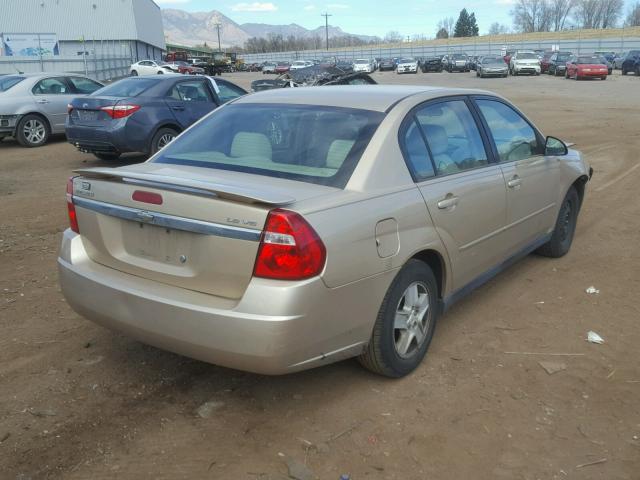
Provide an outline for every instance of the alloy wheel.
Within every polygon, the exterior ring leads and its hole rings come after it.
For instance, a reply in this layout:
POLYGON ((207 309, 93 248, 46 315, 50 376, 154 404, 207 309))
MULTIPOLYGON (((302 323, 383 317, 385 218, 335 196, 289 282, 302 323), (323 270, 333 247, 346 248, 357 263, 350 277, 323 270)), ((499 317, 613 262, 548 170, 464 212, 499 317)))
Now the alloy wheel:
POLYGON ((429 292, 426 285, 421 282, 414 282, 407 287, 400 300, 396 309, 394 324, 394 336, 396 353, 402 358, 407 358, 412 356, 415 352, 419 351, 427 336, 431 316, 429 309, 429 292))
POLYGON ((41 143, 45 139, 46 133, 46 127, 40 120, 32 119, 27 121, 24 125, 23 129, 23 133, 26 140, 31 144, 35 145, 41 143))
POLYGON ((173 134, 169 133, 165 133, 158 139, 157 146, 157 150, 160 150, 166 146, 173 141, 175 137, 173 134))

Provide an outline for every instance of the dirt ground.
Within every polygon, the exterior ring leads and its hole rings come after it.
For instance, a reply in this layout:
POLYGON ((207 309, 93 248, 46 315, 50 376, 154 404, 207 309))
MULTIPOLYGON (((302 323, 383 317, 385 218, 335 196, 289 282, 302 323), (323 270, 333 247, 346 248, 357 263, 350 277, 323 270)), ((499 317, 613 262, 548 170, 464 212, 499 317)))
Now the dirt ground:
MULTIPOLYGON (((427 358, 414 374, 396 381, 369 374, 353 360, 285 377, 266 377, 219 368, 146 346, 95 325, 75 314, 64 301, 57 282, 56 259, 61 233, 67 226, 64 195, 65 181, 74 168, 105 165, 59 139, 40 149, 21 149, 11 138, 0 143, 0 479, 135 479, 285 479, 292 461, 308 466, 314 478, 336 480, 344 473, 355 479, 640 479, 640 253, 640 196, 640 78, 622 77, 618 71, 607 81, 576 82, 547 76, 481 80, 473 74, 425 74, 401 76, 386 72, 373 75, 381 83, 414 83, 487 88, 505 95, 522 108, 544 132, 577 144, 594 168, 572 250, 566 257, 556 260, 530 256, 466 298, 442 318, 427 358), (538 362, 564 363, 565 370, 549 375, 538 362), (591 329, 603 336, 605 345, 590 344, 584 339, 591 329), (208 401, 211 414, 202 419, 195 411, 208 401), (600 294, 586 294, 590 285, 600 290, 600 294)), ((238 73, 226 77, 246 87, 261 74, 238 73)), ((118 163, 142 161, 134 156, 118 163)))

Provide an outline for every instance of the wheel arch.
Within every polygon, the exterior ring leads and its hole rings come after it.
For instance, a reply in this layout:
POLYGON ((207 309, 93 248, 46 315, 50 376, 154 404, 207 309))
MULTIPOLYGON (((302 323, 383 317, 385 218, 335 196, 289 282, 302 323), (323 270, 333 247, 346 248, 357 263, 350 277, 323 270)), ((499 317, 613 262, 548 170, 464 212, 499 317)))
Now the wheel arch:
POLYGON ((590 178, 586 175, 582 175, 573 182, 571 186, 575 188, 578 194, 580 205, 581 206, 583 202, 585 191, 586 185, 590 178))
POLYGON ((49 120, 45 115, 40 112, 36 111, 30 111, 23 113, 19 114, 19 117, 16 123, 16 125, 14 131, 14 138, 17 133, 18 129, 18 127, 23 118, 29 115, 33 115, 37 116, 42 119, 45 123, 47 128, 48 128, 50 135, 52 131, 52 127, 51 124, 49 120))
POLYGON ((436 279, 438 290, 438 296, 441 301, 444 297, 444 290, 448 280, 448 273, 446 261, 441 253, 434 249, 430 248, 416 252, 410 259, 414 259, 419 260, 428 265, 433 272, 436 279))

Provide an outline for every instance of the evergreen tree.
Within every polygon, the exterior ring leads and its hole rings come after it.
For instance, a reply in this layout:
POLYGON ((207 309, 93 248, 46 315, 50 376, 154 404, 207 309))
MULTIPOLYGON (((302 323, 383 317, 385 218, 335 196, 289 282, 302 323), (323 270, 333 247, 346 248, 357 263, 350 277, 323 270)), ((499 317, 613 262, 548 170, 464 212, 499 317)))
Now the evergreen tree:
POLYGON ((478 36, 479 30, 476 19, 474 13, 469 14, 465 7, 463 8, 460 13, 454 29, 454 37, 465 37, 478 36))

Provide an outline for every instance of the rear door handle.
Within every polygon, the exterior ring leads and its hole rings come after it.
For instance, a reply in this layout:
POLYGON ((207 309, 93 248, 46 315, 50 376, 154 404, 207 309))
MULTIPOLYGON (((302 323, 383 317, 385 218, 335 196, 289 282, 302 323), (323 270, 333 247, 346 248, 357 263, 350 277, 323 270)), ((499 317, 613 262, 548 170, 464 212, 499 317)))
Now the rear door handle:
POLYGON ((519 176, 515 175, 517 176, 512 177, 512 179, 507 183, 508 187, 513 189, 514 188, 521 186, 522 182, 522 180, 519 176))
POLYGON ((457 205, 459 200, 459 197, 457 197, 452 194, 447 194, 447 196, 443 199, 438 202, 437 205, 439 209, 447 209, 457 205))
POLYGON ((178 111, 184 111, 185 109, 185 107, 184 106, 176 105, 171 107, 173 108, 171 109, 178 111))
POLYGON ((49 102, 49 100, 45 99, 40 99, 36 100, 36 103, 41 104, 48 104, 49 102))

